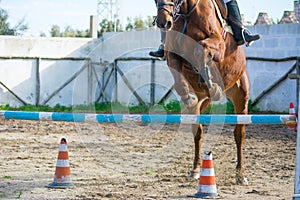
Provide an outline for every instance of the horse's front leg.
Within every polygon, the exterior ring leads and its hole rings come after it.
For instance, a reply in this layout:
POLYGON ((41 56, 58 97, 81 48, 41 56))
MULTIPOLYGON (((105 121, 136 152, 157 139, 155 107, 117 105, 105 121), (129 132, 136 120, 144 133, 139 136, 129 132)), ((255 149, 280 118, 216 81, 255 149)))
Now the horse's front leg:
MULTIPOLYGON (((192 131, 194 139, 194 156, 193 167, 191 171, 189 176, 192 178, 198 179, 200 177, 201 159, 202 144, 203 136, 203 128, 201 124, 193 124, 192 127, 192 131)), ((199 101, 196 107, 191 108, 187 108, 182 111, 184 115, 185 114, 196 114, 196 115, 200 114, 200 108, 202 101, 199 101)))
MULTIPOLYGON (((193 178, 198 179, 200 176, 201 162, 202 148, 202 144, 204 133, 203 128, 201 124, 193 124, 192 126, 192 130, 194 138, 194 155, 193 168, 190 172, 190 177, 193 178)), ((187 109, 189 110, 184 113, 186 114, 190 114, 192 113, 198 115, 204 111, 205 111, 207 107, 210 103, 210 100, 206 97, 199 96, 199 99, 203 99, 198 102, 197 106, 192 109, 187 109)))
POLYGON ((192 91, 190 86, 183 74, 182 71, 183 64, 180 57, 172 53, 168 52, 168 56, 167 63, 174 79, 174 88, 178 95, 181 96, 182 101, 188 108, 192 108, 196 106, 198 102, 198 99, 194 92, 192 91))
POLYGON ((211 71, 212 66, 216 67, 216 62, 220 61, 221 57, 219 56, 223 50, 221 47, 219 52, 216 50, 218 49, 209 37, 206 39, 199 42, 200 46, 197 46, 194 51, 194 54, 196 58, 198 58, 197 62, 196 67, 201 77, 202 82, 200 81, 200 85, 203 82, 205 82, 210 95, 211 100, 214 101, 218 101, 221 99, 222 95, 222 90, 221 86, 216 83, 213 82, 213 78, 217 79, 221 79, 218 77, 213 77, 211 71))

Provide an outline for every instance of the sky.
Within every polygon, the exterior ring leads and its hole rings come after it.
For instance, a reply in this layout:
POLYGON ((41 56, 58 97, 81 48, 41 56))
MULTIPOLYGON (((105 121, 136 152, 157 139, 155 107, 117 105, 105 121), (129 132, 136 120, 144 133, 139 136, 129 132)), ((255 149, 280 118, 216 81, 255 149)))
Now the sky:
MULTIPOLYGON (((25 35, 35 36, 39 36, 42 31, 48 36, 52 25, 57 25, 63 28, 70 26, 74 29, 84 30, 89 29, 89 19, 91 15, 97 15, 97 4, 98 0, 0 0, 0 7, 8 11, 9 16, 8 20, 12 26, 17 24, 23 17, 30 28, 25 35)), ((254 22, 260 12, 267 12, 270 18, 277 19, 281 19, 283 12, 287 10, 290 11, 294 10, 294 0, 238 0, 241 13, 244 14, 245 20, 254 22)), ((118 14, 119 18, 124 25, 127 21, 127 17, 133 18, 137 16, 145 17, 156 15, 156 8, 153 0, 118 0, 118 14)))

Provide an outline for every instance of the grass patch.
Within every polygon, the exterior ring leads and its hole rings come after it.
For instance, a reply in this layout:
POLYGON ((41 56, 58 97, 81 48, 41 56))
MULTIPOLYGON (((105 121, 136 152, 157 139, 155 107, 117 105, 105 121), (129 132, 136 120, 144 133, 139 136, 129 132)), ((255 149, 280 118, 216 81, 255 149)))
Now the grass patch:
POLYGON ((147 176, 148 175, 152 175, 156 174, 156 172, 152 170, 148 169, 146 171, 147 176))
POLYGON ((11 179, 13 177, 11 176, 6 175, 2 177, 5 179, 11 179))
MULTIPOLYGON (((180 101, 175 100, 165 104, 159 104, 152 106, 150 104, 145 106, 141 105, 128 106, 124 105, 119 102, 105 102, 87 105, 63 106, 58 104, 53 107, 47 106, 39 106, 29 105, 18 107, 11 107, 7 104, 1 104, 0 110, 20 111, 45 112, 63 112, 86 113, 129 113, 133 114, 140 113, 160 113, 164 114, 181 113, 183 106, 180 101)), ((205 113, 208 114, 210 113, 215 114, 234 114, 234 108, 232 102, 228 101, 227 103, 223 104, 213 104, 208 107, 205 113)), ((255 113, 259 112, 259 108, 251 106, 251 100, 249 100, 248 107, 249 113, 255 113)))
MULTIPOLYGON (((227 101, 227 103, 223 104, 213 104, 209 106, 208 107, 205 113, 208 114, 210 113, 215 114, 234 114, 234 107, 232 102, 231 101, 227 101)), ((259 112, 259 108, 251 106, 252 102, 250 99, 248 102, 248 110, 249 114, 257 113, 259 112)))
POLYGON ((16 191, 17 197, 17 199, 20 199, 23 194, 23 191, 22 190, 18 190, 16 191))

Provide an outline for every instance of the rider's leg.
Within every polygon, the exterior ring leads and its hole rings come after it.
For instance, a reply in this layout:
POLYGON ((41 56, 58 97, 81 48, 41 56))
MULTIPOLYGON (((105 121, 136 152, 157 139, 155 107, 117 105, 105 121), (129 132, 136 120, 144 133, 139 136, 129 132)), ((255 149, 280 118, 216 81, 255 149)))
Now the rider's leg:
POLYGON ((230 0, 225 4, 227 5, 228 13, 228 19, 233 31, 234 35, 235 38, 238 44, 239 45, 243 45, 241 44, 247 43, 247 45, 249 45, 254 41, 260 39, 260 35, 258 34, 251 34, 250 31, 243 26, 239 8, 236 0, 230 0))
POLYGON ((162 58, 164 57, 164 52, 165 42, 166 32, 162 31, 160 31, 161 33, 161 44, 158 49, 157 51, 150 51, 149 54, 150 56, 162 58))

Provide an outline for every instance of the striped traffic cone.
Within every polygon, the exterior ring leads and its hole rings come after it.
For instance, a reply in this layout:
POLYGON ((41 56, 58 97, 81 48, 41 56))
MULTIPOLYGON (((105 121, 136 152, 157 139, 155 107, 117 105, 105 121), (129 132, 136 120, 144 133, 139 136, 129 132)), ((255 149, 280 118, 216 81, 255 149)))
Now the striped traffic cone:
POLYGON ((202 165, 201 169, 199 182, 198 187, 198 191, 194 196, 194 197, 199 198, 215 198, 218 196, 217 191, 215 179, 215 175, 213 163, 212 158, 212 154, 210 151, 209 153, 205 153, 203 154, 202 165))
MULTIPOLYGON (((293 102, 290 102, 290 104, 289 115, 296 116, 296 114, 293 102)), ((288 129, 292 130, 296 130, 297 128, 297 126, 295 125, 290 125, 289 124, 288 129)))
POLYGON ((53 183, 50 184, 46 187, 51 188, 63 188, 61 189, 70 188, 74 188, 74 186, 72 182, 71 181, 70 172, 70 168, 68 154, 67 146, 67 142, 65 138, 62 138, 59 147, 59 151, 58 156, 55 173, 53 183))

